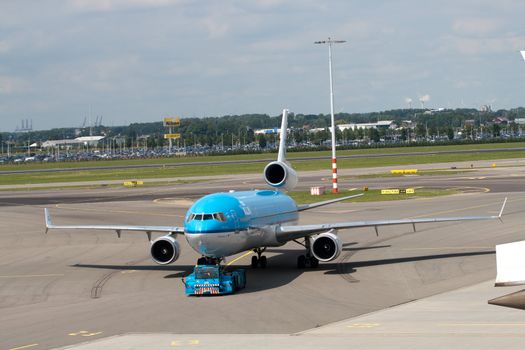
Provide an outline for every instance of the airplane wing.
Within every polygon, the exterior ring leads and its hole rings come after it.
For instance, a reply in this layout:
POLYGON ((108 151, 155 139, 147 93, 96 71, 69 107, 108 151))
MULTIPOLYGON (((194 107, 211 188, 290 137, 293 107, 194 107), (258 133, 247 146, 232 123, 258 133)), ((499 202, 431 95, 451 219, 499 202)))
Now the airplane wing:
POLYGON ((377 228, 380 226, 407 224, 412 224, 415 231, 415 224, 456 221, 485 220, 501 219, 502 214, 507 200, 507 197, 505 199, 498 216, 473 216, 451 217, 420 218, 414 219, 381 220, 361 221, 345 222, 325 224, 297 225, 283 225, 277 228, 276 237, 279 242, 284 242, 309 236, 332 230, 345 229, 364 227, 374 227, 377 234, 377 228))
POLYGON ((52 223, 51 216, 48 209, 46 207, 44 210, 45 216, 46 234, 49 229, 78 229, 101 230, 108 230, 115 231, 120 238, 121 231, 134 231, 145 232, 148 236, 149 240, 151 240, 151 232, 159 232, 173 234, 184 234, 184 230, 183 227, 169 226, 142 226, 120 225, 56 225, 52 223))
POLYGON ((363 193, 359 193, 361 194, 357 194, 339 198, 308 204, 296 206, 298 211, 302 211, 319 207, 327 205, 346 200, 353 198, 359 197, 363 195, 363 193))

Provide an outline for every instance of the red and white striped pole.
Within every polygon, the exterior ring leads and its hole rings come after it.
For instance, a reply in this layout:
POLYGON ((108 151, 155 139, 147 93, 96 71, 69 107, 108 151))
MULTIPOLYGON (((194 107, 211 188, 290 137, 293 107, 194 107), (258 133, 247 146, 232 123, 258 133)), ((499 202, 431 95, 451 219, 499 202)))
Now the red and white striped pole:
POLYGON ((333 187, 332 189, 332 193, 338 193, 337 173, 337 162, 335 157, 333 157, 332 160, 332 183, 333 187))
POLYGON ((332 54, 331 50, 332 44, 339 43, 343 43, 346 41, 340 40, 334 40, 329 37, 327 41, 318 41, 314 44, 328 44, 329 52, 329 66, 330 88, 330 97, 331 119, 331 129, 332 135, 331 139, 332 143, 332 193, 338 193, 337 172, 336 149, 336 130, 334 114, 334 99, 333 88, 332 65, 332 54))

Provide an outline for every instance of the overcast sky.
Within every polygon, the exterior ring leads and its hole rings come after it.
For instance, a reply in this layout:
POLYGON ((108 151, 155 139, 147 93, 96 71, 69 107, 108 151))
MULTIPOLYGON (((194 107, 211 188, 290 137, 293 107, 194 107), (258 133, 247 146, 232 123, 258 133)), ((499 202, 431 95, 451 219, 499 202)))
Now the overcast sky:
POLYGON ((274 0, 242 1, 126 0, 17 1, 1 0, 0 8, 0 131, 13 131, 24 117, 32 119, 34 129, 80 126, 85 117, 102 115, 104 125, 119 125, 142 121, 160 121, 163 116, 179 115, 183 117, 220 116, 228 114, 261 113, 277 115, 284 106, 297 113, 329 113, 328 48, 312 42, 331 36, 348 42, 334 46, 335 112, 364 112, 407 107, 407 97, 416 107, 423 96, 427 107, 477 107, 488 103, 496 109, 525 106, 525 65, 518 51, 525 48, 524 1, 324 1, 310 0, 286 1, 274 0))

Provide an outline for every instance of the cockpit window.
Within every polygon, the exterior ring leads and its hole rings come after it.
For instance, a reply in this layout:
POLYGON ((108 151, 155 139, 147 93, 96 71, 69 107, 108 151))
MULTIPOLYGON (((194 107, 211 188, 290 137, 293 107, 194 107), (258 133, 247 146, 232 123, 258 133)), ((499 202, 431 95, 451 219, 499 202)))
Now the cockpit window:
POLYGON ((188 222, 195 220, 195 221, 208 220, 216 220, 221 222, 225 222, 227 221, 224 214, 220 212, 219 213, 207 214, 195 214, 193 213, 188 216, 188 222))
POLYGON ((226 220, 224 214, 219 212, 220 213, 214 213, 213 216, 214 214, 214 219, 215 219, 222 222, 226 222, 226 220))

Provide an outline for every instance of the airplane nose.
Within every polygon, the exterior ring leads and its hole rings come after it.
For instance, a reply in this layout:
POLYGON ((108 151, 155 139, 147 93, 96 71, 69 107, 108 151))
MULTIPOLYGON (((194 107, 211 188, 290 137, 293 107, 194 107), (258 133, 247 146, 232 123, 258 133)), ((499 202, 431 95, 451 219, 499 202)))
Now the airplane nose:
POLYGON ((207 240, 206 234, 194 233, 190 233, 192 234, 186 234, 186 239, 188 243, 197 253, 204 254, 204 255, 208 254, 207 244, 208 238, 207 240))

